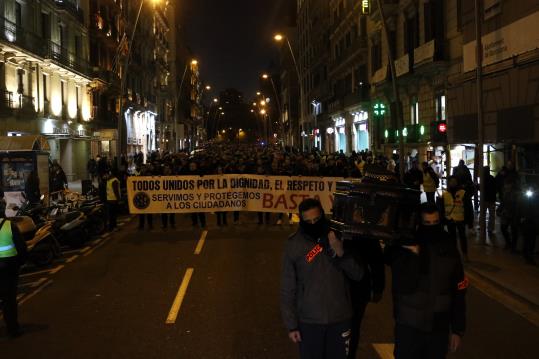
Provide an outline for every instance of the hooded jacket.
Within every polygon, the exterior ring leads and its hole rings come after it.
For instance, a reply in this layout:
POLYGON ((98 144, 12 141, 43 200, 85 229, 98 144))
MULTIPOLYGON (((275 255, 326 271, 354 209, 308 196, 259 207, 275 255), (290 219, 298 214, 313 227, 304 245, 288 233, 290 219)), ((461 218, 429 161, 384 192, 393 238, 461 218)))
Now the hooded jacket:
POLYGON ((465 330, 465 314, 466 310, 465 297, 468 281, 465 276, 460 256, 455 244, 444 230, 440 229, 436 234, 425 240, 418 233, 418 241, 420 245, 420 253, 417 255, 406 249, 399 246, 386 247, 386 261, 392 268, 393 301, 394 316, 397 323, 427 332, 451 329, 452 333, 463 335, 465 330))
POLYGON ((301 227, 297 232, 288 238, 284 251, 281 283, 281 311, 285 326, 290 331, 297 329, 299 323, 327 325, 342 322, 351 318, 353 313, 348 278, 358 281, 363 277, 363 269, 352 256, 345 252, 344 256, 340 258, 331 256, 331 251, 325 241, 312 238, 301 227))

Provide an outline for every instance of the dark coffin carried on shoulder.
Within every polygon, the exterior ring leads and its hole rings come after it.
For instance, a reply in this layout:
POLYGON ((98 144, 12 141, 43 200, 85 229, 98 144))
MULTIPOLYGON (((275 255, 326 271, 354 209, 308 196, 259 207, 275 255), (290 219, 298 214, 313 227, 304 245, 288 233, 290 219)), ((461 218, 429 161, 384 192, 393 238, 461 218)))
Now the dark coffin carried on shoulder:
POLYGON ((375 167, 366 168, 366 174, 362 179, 341 181, 337 183, 336 190, 334 197, 333 216, 331 222, 332 229, 336 231, 346 240, 359 240, 363 238, 372 238, 389 242, 400 241, 407 242, 413 240, 417 218, 417 210, 420 203, 420 192, 401 184, 395 174, 375 167))

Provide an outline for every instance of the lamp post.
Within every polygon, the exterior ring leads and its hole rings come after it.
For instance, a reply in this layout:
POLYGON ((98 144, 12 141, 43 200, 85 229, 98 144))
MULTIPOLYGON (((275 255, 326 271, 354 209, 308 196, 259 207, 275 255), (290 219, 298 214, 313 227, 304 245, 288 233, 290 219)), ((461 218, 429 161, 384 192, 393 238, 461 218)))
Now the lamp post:
MULTIPOLYGON (((300 122, 303 126, 304 114, 304 95, 305 95, 304 91, 302 78, 302 74, 299 67, 292 47, 290 42, 288 38, 281 34, 276 34, 273 39, 278 42, 286 41, 290 54, 292 58, 298 79, 298 82, 300 90, 300 122)), ((302 136, 301 141, 304 148, 303 140, 304 141, 302 136)), ((315 125, 316 127, 316 122, 315 125)))
MULTIPOLYGON (((117 128, 118 133, 117 144, 117 165, 119 169, 121 164, 122 144, 122 137, 124 117, 123 110, 124 109, 123 98, 125 92, 127 73, 128 75, 128 68, 131 56, 131 51, 134 38, 135 34, 138 24, 140 16, 145 0, 141 0, 140 3, 135 21, 128 43, 128 47, 123 69, 122 68, 120 91, 119 118, 117 128)), ((159 0, 151 0, 156 4, 159 0)))
POLYGON ((183 85, 186 75, 188 69, 190 65, 194 66, 198 65, 198 61, 196 59, 192 59, 191 61, 186 63, 184 71, 181 79, 180 84, 178 91, 178 94, 175 99, 174 108, 174 130, 175 150, 176 154, 179 150, 178 135, 178 131, 177 127, 178 123, 178 109, 179 103, 182 93, 183 85))
POLYGON ((262 77, 263 79, 267 80, 269 79, 271 83, 274 93, 278 108, 279 108, 280 124, 281 140, 284 141, 284 133, 282 124, 283 118, 283 109, 281 106, 279 95, 272 77, 271 76, 267 74, 263 74, 262 77))
MULTIPOLYGON (((395 107, 397 122, 400 129, 399 131, 401 134, 404 129, 404 122, 399 93, 397 82, 396 68, 394 60, 394 55, 389 45, 391 42, 389 36, 389 31, 387 21, 382 3, 380 0, 377 0, 377 4, 379 9, 383 28, 386 36, 386 40, 388 45, 388 59, 392 80, 392 86, 393 94, 395 102, 395 107)), ((401 182, 404 182, 405 169, 404 166, 404 136, 401 135, 399 141, 399 157, 400 161, 399 168, 399 173, 401 182)))
MULTIPOLYGON (((484 111, 483 88, 483 56, 482 33, 482 22, 481 3, 479 0, 475 0, 476 44, 476 84, 477 104, 478 138, 476 150, 476 164, 474 174, 476 186, 479 180, 479 196, 480 216, 479 220, 480 228, 480 240, 481 244, 486 244, 486 209, 484 205, 485 193, 485 174, 483 169, 484 157, 483 159, 484 153, 483 149, 484 143, 484 130, 483 123, 484 111)), ((477 194, 475 197, 477 202, 477 194)))

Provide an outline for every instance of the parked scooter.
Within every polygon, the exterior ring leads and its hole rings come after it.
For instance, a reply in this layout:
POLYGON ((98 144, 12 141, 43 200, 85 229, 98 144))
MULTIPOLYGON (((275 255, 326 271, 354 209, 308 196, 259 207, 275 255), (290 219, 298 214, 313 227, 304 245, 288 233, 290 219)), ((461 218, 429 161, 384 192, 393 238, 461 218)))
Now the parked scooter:
POLYGON ((54 220, 53 227, 54 233, 60 244, 69 246, 73 248, 81 248, 89 238, 89 234, 86 227, 87 221, 87 216, 82 211, 76 210, 71 210, 66 213, 60 213, 59 210, 66 207, 55 204, 51 207, 50 218, 54 220))
POLYGON ((87 218, 86 227, 88 232, 90 236, 98 235, 102 234, 105 230, 105 212, 104 205, 98 198, 94 198, 85 200, 80 204, 78 209, 85 214, 87 218))
POLYGON ((38 227, 31 217, 27 216, 12 217, 11 220, 17 227, 21 235, 26 242, 28 251, 29 260, 37 266, 45 266, 51 264, 55 258, 61 257, 60 247, 59 244, 54 235, 53 230, 53 221, 48 221, 44 222, 38 227))

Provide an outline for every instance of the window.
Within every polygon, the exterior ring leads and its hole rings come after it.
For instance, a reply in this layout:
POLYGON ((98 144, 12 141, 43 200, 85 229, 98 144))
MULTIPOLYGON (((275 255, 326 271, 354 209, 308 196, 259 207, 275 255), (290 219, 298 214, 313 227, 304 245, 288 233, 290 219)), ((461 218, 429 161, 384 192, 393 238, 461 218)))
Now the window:
POLYGON ((62 106, 65 106, 65 81, 61 80, 61 102, 62 106))
POLYGON ((75 41, 74 44, 75 55, 77 58, 81 58, 81 37, 79 36, 75 36, 74 41, 75 41))
POLYGON ((76 86, 76 106, 78 112, 80 109, 80 86, 76 86))
POLYGON ((406 19, 404 25, 404 44, 405 54, 413 54, 415 48, 419 47, 419 20, 416 14, 414 17, 406 19))
POLYGON ((15 16, 16 26, 18 27, 22 27, 22 5, 18 2, 16 2, 15 5, 15 16))
POLYGON ((42 75, 43 87, 43 97, 45 102, 47 102, 49 101, 48 90, 48 76, 45 74, 42 75))
POLYGON ((411 123, 412 125, 419 124, 419 107, 417 99, 413 99, 410 107, 411 113, 411 123))
POLYGON ((373 41, 371 48, 371 68, 372 76, 378 70, 382 67, 382 50, 381 45, 379 40, 374 42, 373 41))
POLYGON ((64 35, 65 37, 64 31, 64 27, 63 25, 59 25, 58 27, 59 37, 59 44, 61 48, 63 48, 65 47, 64 40, 64 35))
POLYGON ((442 94, 436 96, 436 119, 439 121, 445 121, 447 120, 446 113, 446 96, 442 94))
POLYGON ((42 13, 41 16, 41 31, 43 39, 48 40, 50 40, 51 36, 50 19, 50 15, 46 13, 42 13))
POLYGON ((24 70, 22 69, 18 69, 17 72, 18 86, 17 93, 19 94, 23 94, 24 92, 24 70))

